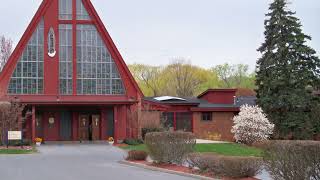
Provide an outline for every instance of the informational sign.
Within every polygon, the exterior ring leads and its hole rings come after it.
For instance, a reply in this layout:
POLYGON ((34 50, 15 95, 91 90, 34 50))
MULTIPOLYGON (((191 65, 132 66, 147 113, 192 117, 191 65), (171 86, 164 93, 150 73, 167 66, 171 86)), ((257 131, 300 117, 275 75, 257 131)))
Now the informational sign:
POLYGON ((8 140, 21 140, 22 138, 22 132, 20 131, 8 131, 8 140))

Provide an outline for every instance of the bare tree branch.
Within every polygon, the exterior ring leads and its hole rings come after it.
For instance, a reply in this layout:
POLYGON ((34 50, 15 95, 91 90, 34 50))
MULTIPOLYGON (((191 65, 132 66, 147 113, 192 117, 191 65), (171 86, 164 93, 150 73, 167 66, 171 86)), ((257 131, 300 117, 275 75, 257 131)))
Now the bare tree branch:
POLYGON ((0 72, 1 72, 6 63, 10 56, 12 52, 12 44, 13 44, 11 39, 7 39, 3 36, 0 36, 0 72))

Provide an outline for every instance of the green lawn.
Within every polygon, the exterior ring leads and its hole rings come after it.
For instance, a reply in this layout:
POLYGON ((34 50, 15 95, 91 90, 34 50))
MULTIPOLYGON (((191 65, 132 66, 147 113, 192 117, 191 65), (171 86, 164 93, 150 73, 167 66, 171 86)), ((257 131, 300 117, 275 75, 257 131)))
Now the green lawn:
POLYGON ((147 151, 147 149, 145 145, 143 144, 139 145, 130 145, 122 147, 119 148, 130 151, 131 150, 138 150, 147 151))
MULTIPOLYGON (((197 144, 194 151, 202 153, 209 152, 210 152, 223 155, 232 156, 251 156, 260 157, 262 154, 262 150, 257 148, 247 146, 239 144, 233 143, 220 143, 216 144, 197 144)), ((145 145, 143 143, 142 145, 132 146, 121 147, 122 149, 129 150, 142 150, 147 151, 147 149, 145 145)))
POLYGON ((20 149, 0 149, 0 154, 30 154, 36 152, 36 150, 34 147, 32 150, 20 149))
POLYGON ((245 145, 233 143, 221 143, 217 144, 197 144, 195 148, 196 151, 199 152, 211 152, 223 155, 232 156, 253 156, 258 157, 262 156, 262 150, 257 148, 251 147, 245 145))

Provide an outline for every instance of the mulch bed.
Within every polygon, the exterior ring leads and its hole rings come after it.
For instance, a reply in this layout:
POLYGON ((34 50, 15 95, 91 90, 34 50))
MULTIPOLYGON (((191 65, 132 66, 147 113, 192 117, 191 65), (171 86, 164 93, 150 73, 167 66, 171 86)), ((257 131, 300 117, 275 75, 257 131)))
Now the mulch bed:
POLYGON ((0 150, 6 149, 21 150, 21 149, 26 150, 32 150, 32 147, 30 146, 21 146, 23 147, 19 146, 9 146, 7 149, 7 146, 0 146, 0 150))
MULTIPOLYGON (((154 164, 149 162, 143 161, 129 161, 132 162, 137 163, 150 166, 164 169, 169 170, 191 174, 199 175, 207 177, 216 178, 213 174, 209 173, 204 173, 200 172, 197 170, 182 166, 171 164, 154 164)), ((236 179, 232 178, 222 178, 222 180, 260 180, 256 178, 252 178, 250 177, 248 178, 240 178, 236 179)))
POLYGON ((114 144, 114 146, 119 147, 127 147, 129 145, 125 144, 114 144))

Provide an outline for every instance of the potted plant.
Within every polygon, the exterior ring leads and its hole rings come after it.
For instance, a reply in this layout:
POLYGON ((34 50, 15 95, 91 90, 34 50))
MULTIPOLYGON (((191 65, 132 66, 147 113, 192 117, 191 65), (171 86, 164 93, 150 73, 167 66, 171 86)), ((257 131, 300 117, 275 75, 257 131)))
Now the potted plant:
POLYGON ((41 140, 43 139, 38 137, 36 138, 35 139, 36 145, 39 146, 40 146, 43 140, 41 140))
POLYGON ((110 145, 113 145, 114 143, 114 138, 113 137, 109 137, 107 140, 110 145))

